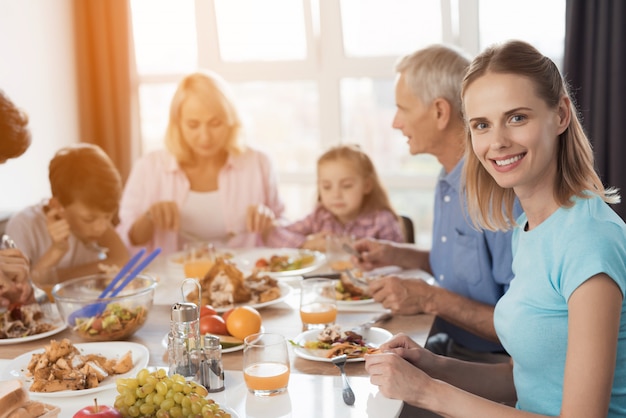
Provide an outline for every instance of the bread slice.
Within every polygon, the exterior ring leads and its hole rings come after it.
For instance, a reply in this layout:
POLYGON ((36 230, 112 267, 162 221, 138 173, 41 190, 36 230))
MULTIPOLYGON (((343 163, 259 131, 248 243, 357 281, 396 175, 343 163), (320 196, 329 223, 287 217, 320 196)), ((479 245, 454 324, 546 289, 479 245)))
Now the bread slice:
POLYGON ((0 381, 0 418, 7 418, 11 413, 29 400, 29 395, 23 385, 22 381, 15 379, 11 380, 5 381, 0 381))

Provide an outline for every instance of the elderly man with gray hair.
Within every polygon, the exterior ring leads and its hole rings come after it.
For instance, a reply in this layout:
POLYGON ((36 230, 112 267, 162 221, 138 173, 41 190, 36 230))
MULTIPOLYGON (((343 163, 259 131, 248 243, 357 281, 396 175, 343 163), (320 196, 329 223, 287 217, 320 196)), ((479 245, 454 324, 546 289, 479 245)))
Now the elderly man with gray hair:
POLYGON ((462 114, 460 89, 464 75, 469 65, 469 58, 455 49, 442 45, 434 45, 405 56, 398 62, 395 92, 397 110, 392 125, 406 137, 411 155, 430 154, 436 157, 442 166, 435 190, 433 241, 430 251, 423 251, 410 244, 401 244, 369 239, 361 240, 354 245, 361 255, 358 265, 367 270, 387 265, 395 265, 407 269, 422 269, 432 274, 437 285, 430 285, 421 279, 389 276, 372 281, 369 289, 374 299, 397 314, 414 314, 425 313, 437 316, 426 347, 436 353, 471 361, 492 362, 508 361, 508 357, 499 343, 493 323, 494 306, 507 289, 513 277, 512 270, 511 233, 480 231, 473 226, 466 211, 466 202, 461 174, 463 169, 466 132, 462 114))

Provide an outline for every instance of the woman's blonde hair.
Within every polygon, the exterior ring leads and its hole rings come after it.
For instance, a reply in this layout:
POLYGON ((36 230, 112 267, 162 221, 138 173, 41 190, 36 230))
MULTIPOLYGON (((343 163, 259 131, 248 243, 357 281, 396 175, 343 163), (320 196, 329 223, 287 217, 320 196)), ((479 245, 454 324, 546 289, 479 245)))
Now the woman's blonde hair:
MULTIPOLYGON (((585 134, 567 87, 556 65, 532 46, 522 41, 510 41, 501 45, 495 45, 488 48, 474 59, 463 81, 462 97, 471 83, 488 73, 501 73, 519 75, 527 78, 533 83, 536 95, 540 98, 552 109, 557 108, 563 95, 570 99, 571 122, 564 132, 560 134, 557 149, 557 173, 554 186, 554 198, 560 206, 569 207, 573 205, 571 198, 575 196, 582 198, 590 197, 586 190, 596 194, 608 203, 618 203, 620 199, 616 189, 612 188, 605 189, 594 168, 594 158, 591 145, 585 134)), ((516 222, 512 215, 515 196, 513 188, 501 188, 482 165, 472 150, 471 135, 468 129, 467 135, 464 174, 469 214, 476 226, 490 230, 509 229, 516 222)))
MULTIPOLYGON (((367 154, 361 150, 358 145, 339 145, 331 148, 319 157, 317 164, 318 176, 321 165, 327 162, 343 160, 350 164, 356 171, 361 176, 367 181, 370 181, 372 186, 370 192, 364 196, 361 208, 361 213, 367 213, 382 210, 387 210, 396 216, 398 216, 392 207, 386 190, 381 182, 373 163, 367 154)), ((320 194, 318 189, 318 202, 321 202, 320 194)))
POLYGON ((228 87, 224 80, 215 73, 207 71, 192 73, 181 80, 171 101, 169 119, 165 139, 165 145, 169 152, 173 154, 179 163, 186 163, 193 162, 193 153, 182 137, 180 114, 182 106, 186 99, 191 96, 196 96, 208 104, 216 104, 223 114, 221 116, 228 127, 228 137, 225 147, 229 154, 240 154, 245 148, 241 135, 241 121, 228 87))

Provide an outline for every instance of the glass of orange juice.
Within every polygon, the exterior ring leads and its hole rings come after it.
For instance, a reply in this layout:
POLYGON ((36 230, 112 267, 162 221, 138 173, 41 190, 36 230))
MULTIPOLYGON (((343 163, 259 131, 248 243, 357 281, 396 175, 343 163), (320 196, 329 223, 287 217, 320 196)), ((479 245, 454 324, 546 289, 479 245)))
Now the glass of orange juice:
POLYGON ((186 278, 203 278, 213 265, 215 261, 215 250, 213 244, 208 242, 191 242, 184 245, 184 265, 183 263, 184 273, 186 278))
POLYGON ((287 389, 290 372, 290 365, 287 345, 285 339, 282 335, 270 333, 257 333, 249 336, 244 339, 243 359, 243 369, 244 379, 247 387, 250 392, 257 396, 272 396, 283 392, 287 389))
POLYGON ((303 331, 314 329, 322 329, 335 323, 337 312, 335 282, 331 279, 313 278, 302 281, 302 286, 300 302, 300 314, 303 326, 303 331))

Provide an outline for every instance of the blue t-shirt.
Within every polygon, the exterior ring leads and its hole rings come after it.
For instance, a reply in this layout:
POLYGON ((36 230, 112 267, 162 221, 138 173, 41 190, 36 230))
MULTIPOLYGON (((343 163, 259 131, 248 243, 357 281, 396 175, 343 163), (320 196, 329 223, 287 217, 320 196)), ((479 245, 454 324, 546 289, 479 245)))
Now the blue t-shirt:
MULTIPOLYGON (((515 276, 508 291, 497 304, 495 312, 495 327, 502 343, 514 361, 513 375, 518 398, 517 408, 527 411, 547 415, 558 415, 561 409, 566 352, 568 340, 568 299, 579 286, 591 277, 599 273, 606 273, 618 284, 623 296, 626 285, 626 225, 601 198, 595 196, 589 199, 574 198, 575 204, 572 208, 560 208, 541 224, 529 231, 516 227, 513 238, 513 269, 515 276)), ((617 360, 610 406, 609 417, 626 417, 626 306, 623 302, 618 343, 617 360)), ((527 223, 526 215, 518 217, 518 225, 523 226, 527 223)))
MULTIPOLYGON (((511 244, 512 232, 494 232, 477 230, 472 224, 467 211, 466 203, 461 186, 461 177, 464 161, 462 159, 447 176, 442 169, 435 192, 433 239, 429 260, 435 278, 441 287, 470 299, 494 306, 507 289, 513 275, 511 268, 512 259, 511 244)), ((483 352, 502 351, 500 345, 484 339, 438 318, 436 325, 438 329, 446 333, 459 344, 472 350, 483 352)), ((515 217, 521 213, 521 208, 516 205, 515 217)))

